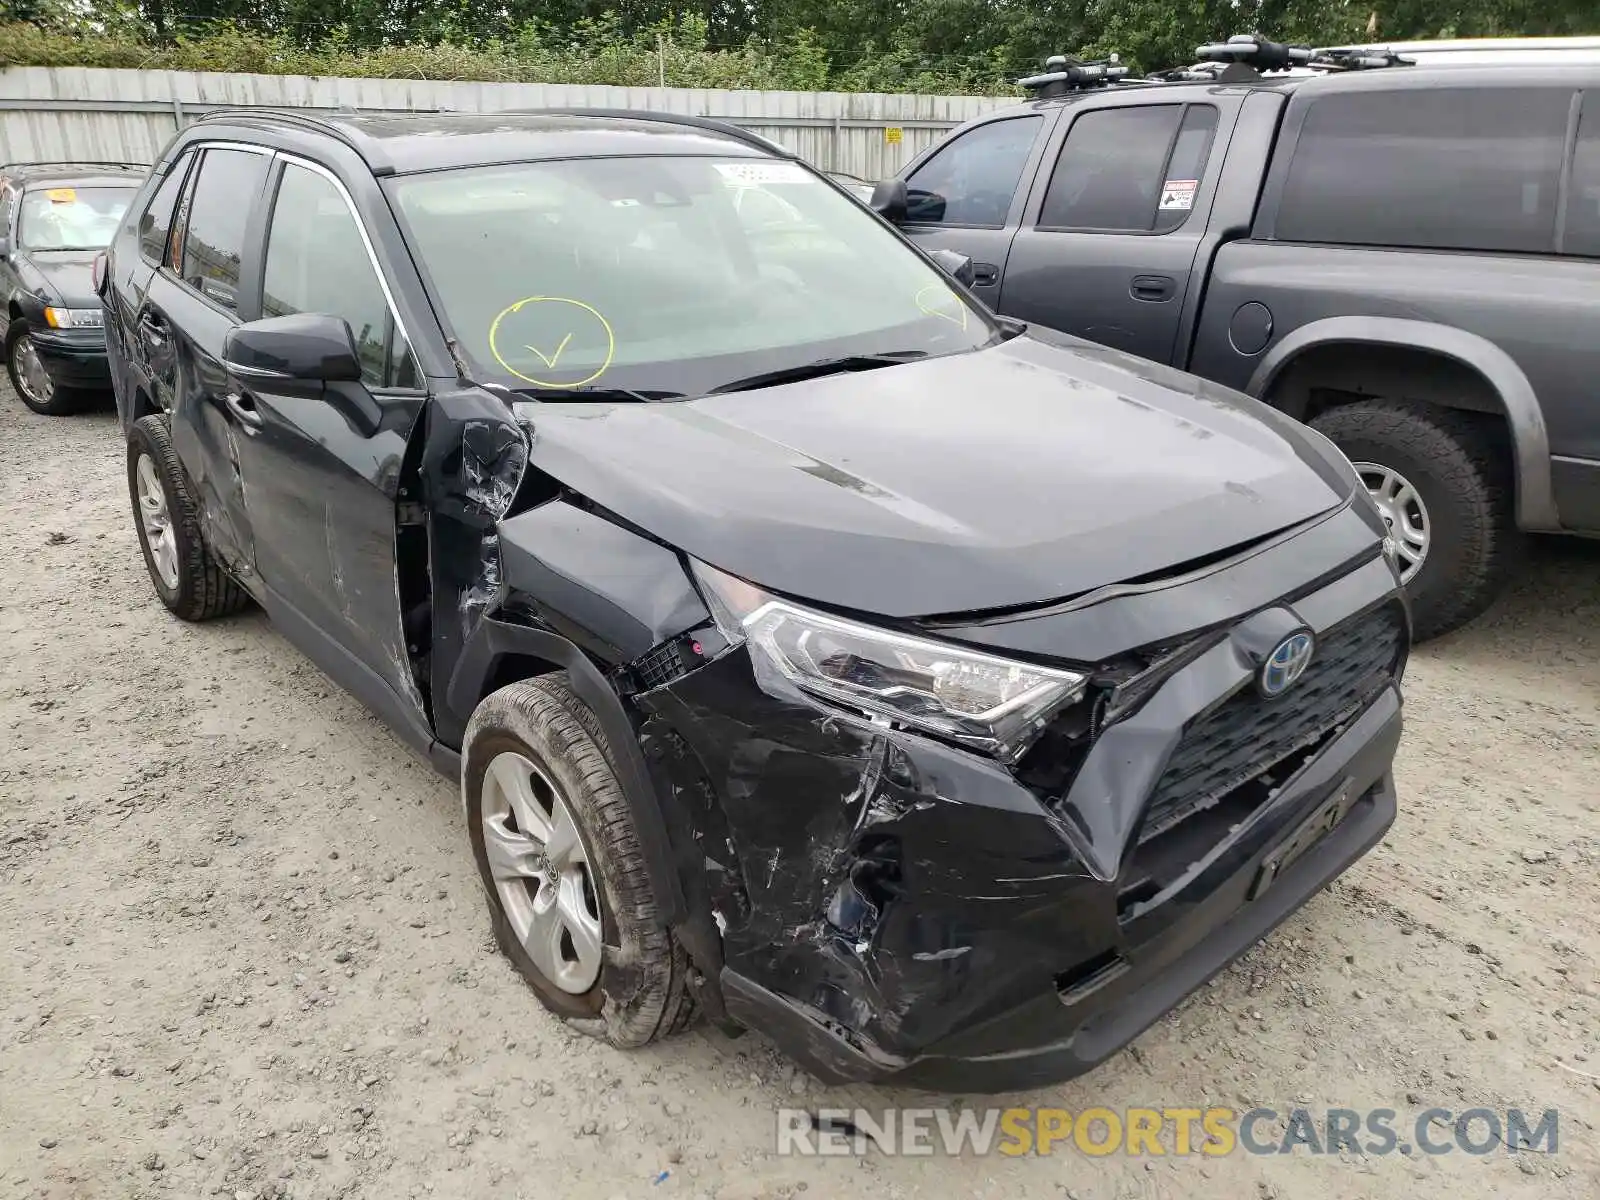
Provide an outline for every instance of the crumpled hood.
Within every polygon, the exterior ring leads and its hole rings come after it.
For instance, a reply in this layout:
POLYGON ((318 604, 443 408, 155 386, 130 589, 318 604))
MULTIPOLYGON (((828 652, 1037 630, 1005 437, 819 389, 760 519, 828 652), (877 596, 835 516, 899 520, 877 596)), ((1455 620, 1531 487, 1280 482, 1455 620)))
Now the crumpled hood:
POLYGON ((895 618, 1040 604, 1174 567, 1263 537, 1341 504, 1351 489, 1302 427, 1253 400, 1176 371, 1054 333, 1027 334, 982 351, 685 402, 652 404, 540 404, 535 409, 531 465, 689 555, 775 591, 837 607, 895 618))
POLYGON ((94 309, 101 305, 93 290, 93 263, 98 252, 75 250, 51 251, 31 250, 22 252, 27 258, 29 269, 19 271, 26 286, 40 295, 46 304, 72 308, 94 309))

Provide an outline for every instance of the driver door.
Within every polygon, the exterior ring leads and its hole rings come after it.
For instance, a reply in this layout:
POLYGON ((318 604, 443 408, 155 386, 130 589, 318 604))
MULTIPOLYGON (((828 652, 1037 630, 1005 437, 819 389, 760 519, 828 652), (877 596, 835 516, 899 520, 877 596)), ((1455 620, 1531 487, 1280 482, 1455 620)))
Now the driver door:
POLYGON ((402 460, 426 397, 423 382, 354 208, 335 176, 318 165, 280 156, 266 185, 273 204, 266 223, 260 314, 264 319, 306 312, 340 317, 349 326, 363 371, 360 382, 321 383, 228 368, 229 407, 241 417, 238 460, 255 540, 256 568, 270 616, 305 652, 381 714, 412 725, 426 721, 402 619, 396 569, 397 518, 402 460))
POLYGON ((949 249, 970 257, 974 266, 973 292, 992 310, 998 311, 1006 264, 1028 191, 1057 115, 1054 111, 1001 118, 974 127, 939 146, 907 174, 908 214, 902 231, 926 250, 949 249))

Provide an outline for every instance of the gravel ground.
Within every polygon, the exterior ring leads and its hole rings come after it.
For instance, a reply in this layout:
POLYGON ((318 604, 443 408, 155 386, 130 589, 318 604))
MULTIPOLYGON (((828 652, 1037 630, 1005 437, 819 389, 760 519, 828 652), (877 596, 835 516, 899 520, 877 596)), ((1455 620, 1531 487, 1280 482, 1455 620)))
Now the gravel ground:
POLYGON ((174 622, 154 600, 134 541, 117 430, 110 414, 38 419, 0 389, 0 646, 0 1188, 10 1197, 668 1197, 921 1196, 1129 1198, 1592 1197, 1600 1193, 1600 871, 1600 553, 1570 540, 1539 547, 1515 593, 1469 631, 1419 650, 1408 678, 1409 726, 1401 757, 1402 816, 1385 844, 1237 965, 1092 1077, 1015 1100, 1056 1105, 1274 1106, 1561 1110, 1556 1155, 1111 1157, 793 1159, 775 1156, 775 1108, 928 1103, 925 1097, 815 1086, 753 1035, 732 1041, 700 1027, 660 1047, 625 1055, 563 1031, 493 951, 454 792, 252 613, 200 628, 174 622))

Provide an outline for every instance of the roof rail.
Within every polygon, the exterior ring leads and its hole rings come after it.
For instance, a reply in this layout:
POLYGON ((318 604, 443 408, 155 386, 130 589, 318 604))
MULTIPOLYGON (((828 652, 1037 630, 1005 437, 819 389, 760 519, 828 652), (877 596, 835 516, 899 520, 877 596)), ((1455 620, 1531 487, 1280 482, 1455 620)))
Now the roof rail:
POLYGON ((0 163, 0 170, 28 167, 109 167, 148 170, 150 164, 111 160, 43 160, 29 162, 21 161, 0 163))
POLYGON ((688 126, 719 133, 785 158, 798 158, 795 153, 782 145, 730 122, 713 118, 676 114, 657 111, 576 107, 536 107, 498 110, 494 111, 532 115, 538 114, 650 121, 688 126))
POLYGON ((1041 99, 1055 98, 1075 92, 1104 87, 1112 83, 1122 81, 1129 73, 1128 68, 1120 64, 1119 55, 1113 54, 1104 59, 1086 62, 1075 60, 1063 55, 1052 56, 1045 61, 1045 73, 1018 80, 1018 86, 1037 95, 1041 99))
MULTIPOLYGON (((326 134, 335 138, 362 156, 376 176, 393 174, 394 167, 369 144, 363 145, 340 123, 324 119, 313 113, 302 110, 288 110, 265 106, 251 106, 214 109, 196 118, 194 125, 222 120, 266 118, 271 120, 326 134)), ((337 115, 351 115, 355 110, 336 109, 337 115)))

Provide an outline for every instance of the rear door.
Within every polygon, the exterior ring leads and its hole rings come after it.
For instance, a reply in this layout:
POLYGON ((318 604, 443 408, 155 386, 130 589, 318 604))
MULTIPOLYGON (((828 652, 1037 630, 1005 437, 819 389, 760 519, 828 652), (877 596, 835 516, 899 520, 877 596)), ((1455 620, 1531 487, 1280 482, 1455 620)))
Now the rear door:
POLYGON ((163 267, 155 272, 134 317, 134 338, 170 413, 173 444, 195 488, 211 549, 240 582, 252 587, 254 549, 238 471, 239 416, 231 407, 222 360, 223 340, 241 320, 241 297, 251 294, 251 280, 244 274, 245 251, 253 221, 258 220, 270 156, 269 150, 231 145, 206 147, 185 185, 173 223, 163 267))
MULTIPOLYGON (((191 169, 199 154, 191 149, 178 157, 163 174, 150 180, 141 196, 149 199, 132 204, 125 222, 110 246, 109 277, 104 291, 108 353, 111 357, 116 399, 124 425, 131 423, 134 393, 141 392, 161 409, 170 407, 170 394, 158 394, 157 380, 169 383, 174 375, 169 362, 153 362, 146 357, 151 346, 138 333, 138 323, 153 277, 168 263, 173 219, 191 169)), ((162 342, 162 350, 169 350, 171 344, 162 342)))
POLYGON ((975 126, 944 143, 912 168, 907 176, 908 212, 903 231, 925 249, 950 249, 969 256, 974 263, 974 293, 990 307, 997 309, 1008 256, 1027 192, 1026 181, 1031 180, 1058 114, 1052 110, 1003 117, 975 126))
POLYGON ((1048 174, 1030 199, 1011 249, 999 305, 999 311, 1161 362, 1173 359, 1185 303, 1197 303, 1202 282, 1194 270, 1220 168, 1237 101, 1230 97, 1208 96, 1203 102, 1123 103, 1069 109, 1047 151, 1048 174))
POLYGON ((242 423, 237 448, 255 546, 257 571, 270 613, 313 658, 321 659, 325 638, 378 676, 394 698, 363 696, 387 714, 398 704, 406 720, 421 720, 421 705, 402 622, 396 572, 396 537, 401 465, 427 394, 368 235, 341 182, 323 166, 288 156, 280 158, 261 271, 260 313, 266 318, 300 314, 331 315, 347 323, 364 372, 359 383, 324 383, 236 373, 229 378, 230 404, 242 423))

